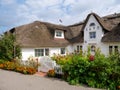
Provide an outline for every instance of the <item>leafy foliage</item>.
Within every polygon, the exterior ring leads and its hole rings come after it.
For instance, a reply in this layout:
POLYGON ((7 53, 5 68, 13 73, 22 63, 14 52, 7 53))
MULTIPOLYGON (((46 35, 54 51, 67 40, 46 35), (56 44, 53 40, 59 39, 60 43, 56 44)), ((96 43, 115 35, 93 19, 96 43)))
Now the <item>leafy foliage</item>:
POLYGON ((89 52, 87 55, 75 54, 69 55, 62 57, 63 56, 54 57, 54 58, 58 64, 60 64, 63 68, 65 80, 66 80, 71 84, 83 84, 87 85, 91 87, 102 88, 110 90, 117 90, 117 89, 120 85, 120 56, 119 54, 115 55, 111 55, 107 57, 106 57, 102 54, 101 53, 99 49, 98 49, 94 56, 94 59, 92 55, 92 60, 90 60, 91 58, 91 56, 89 52))
POLYGON ((5 35, 1 35, 0 42, 0 59, 7 60, 11 60, 16 57, 19 57, 19 59, 21 55, 20 51, 21 53, 20 46, 16 44, 15 43, 15 36, 12 34, 3 34, 5 35))

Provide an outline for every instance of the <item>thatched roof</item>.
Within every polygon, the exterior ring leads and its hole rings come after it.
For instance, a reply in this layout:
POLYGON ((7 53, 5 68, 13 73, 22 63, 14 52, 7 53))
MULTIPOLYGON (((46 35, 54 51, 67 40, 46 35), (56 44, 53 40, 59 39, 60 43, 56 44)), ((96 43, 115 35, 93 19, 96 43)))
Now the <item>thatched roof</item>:
MULTIPOLYGON (((74 39, 73 37, 74 42, 83 42, 84 41, 83 39, 84 35, 83 37, 83 31, 85 27, 90 16, 91 15, 93 15, 102 27, 105 32, 109 32, 112 31, 115 27, 118 28, 116 27, 120 22, 120 13, 117 13, 110 15, 102 17, 101 17, 94 13, 89 13, 91 14, 88 14, 87 18, 82 22, 72 25, 68 26, 68 28, 69 26, 71 30, 70 30, 72 33, 74 37, 74 39)), ((106 38, 110 36, 108 35, 107 35, 106 38)), ((115 37, 117 38, 116 34, 115 37)))
POLYGON ((20 44, 23 47, 60 47, 67 46, 69 43, 67 39, 70 38, 69 36, 72 36, 66 31, 69 30, 68 28, 64 26, 51 24, 44 22, 35 21, 35 22, 25 25, 24 25, 11 29, 10 32, 15 33, 16 37, 16 42, 20 44), (65 37, 66 39, 54 39, 54 33, 57 28, 57 30, 61 30, 65 31, 65 37))
POLYGON ((120 24, 118 24, 115 28, 111 29, 113 30, 109 32, 105 34, 106 35, 102 38, 102 42, 120 42, 120 24))
POLYGON ((120 12, 119 14, 115 14, 107 16, 101 17, 94 13, 90 13, 84 21, 73 25, 66 26, 53 24, 45 22, 36 21, 32 23, 24 25, 17 27, 14 28, 10 30, 11 33, 15 33, 16 37, 16 42, 17 42, 23 47, 55 47, 62 47, 66 46, 70 44, 77 43, 83 43, 84 39, 84 31, 83 31, 86 24, 91 14, 92 15, 93 15, 102 27, 106 33, 104 37, 103 35, 102 42, 120 42, 120 26, 118 25, 120 22, 120 12), (64 31, 65 35, 65 39, 55 39, 54 36, 55 30, 60 30, 64 31))

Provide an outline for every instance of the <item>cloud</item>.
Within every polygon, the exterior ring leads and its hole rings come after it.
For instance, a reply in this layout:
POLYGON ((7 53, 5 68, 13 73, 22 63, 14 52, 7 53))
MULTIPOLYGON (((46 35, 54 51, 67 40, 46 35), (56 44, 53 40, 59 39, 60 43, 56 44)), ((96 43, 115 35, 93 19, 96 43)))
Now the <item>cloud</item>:
POLYGON ((85 19, 88 13, 94 12, 101 16, 106 15, 117 12, 120 12, 120 1, 118 0, 102 0, 104 1, 98 0, 48 0, 34 0, 0 0, 0 25, 5 26, 3 27, 8 27, 8 29, 12 28, 13 27, 18 26, 23 24, 32 22, 36 20, 44 21, 46 22, 50 22, 58 24, 61 24, 59 21, 60 18, 63 22, 62 24, 66 25, 73 24, 81 21, 85 19))
POLYGON ((16 0, 0 0, 0 4, 3 5, 8 5, 12 4, 16 2, 16 0))

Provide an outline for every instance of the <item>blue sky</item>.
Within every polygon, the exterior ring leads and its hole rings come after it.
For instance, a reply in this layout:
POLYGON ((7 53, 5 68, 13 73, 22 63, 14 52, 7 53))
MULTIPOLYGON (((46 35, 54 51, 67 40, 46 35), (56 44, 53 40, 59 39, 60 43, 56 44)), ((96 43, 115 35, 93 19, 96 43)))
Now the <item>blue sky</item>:
POLYGON ((120 0, 0 0, 0 33, 2 33, 14 27, 29 23, 30 23, 37 20, 42 21, 54 23, 59 24, 68 25, 72 24, 77 23, 85 19, 88 13, 94 12, 101 16, 104 16, 109 14, 120 13, 120 0), (62 23, 59 22, 59 19, 63 20, 62 21, 62 23))

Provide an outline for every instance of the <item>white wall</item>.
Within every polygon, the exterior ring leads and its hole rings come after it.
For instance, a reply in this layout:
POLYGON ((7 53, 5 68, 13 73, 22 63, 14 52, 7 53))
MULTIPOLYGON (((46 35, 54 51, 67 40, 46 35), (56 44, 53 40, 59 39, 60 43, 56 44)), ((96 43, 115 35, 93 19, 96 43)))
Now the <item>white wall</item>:
MULTIPOLYGON (((49 54, 50 57, 54 56, 54 54, 58 55, 59 54, 60 56, 61 48, 65 48, 66 51, 64 52, 67 52, 63 55, 66 55, 66 53, 71 53, 73 52, 73 48, 72 45, 70 45, 66 47, 57 47, 53 48, 55 47, 50 47, 50 49, 48 46, 47 48, 49 48, 49 54)), ((27 59, 31 56, 35 57, 35 49, 37 48, 22 48, 21 52, 22 50, 22 60, 27 61, 25 60, 29 60, 27 59)), ((39 48, 42 49, 46 48, 47 47, 41 47, 43 48, 39 48)), ((37 49, 39 49, 38 47, 37 49)), ((40 58, 39 56, 38 58, 40 58)))
MULTIPOLYGON (((107 49, 105 49, 106 47, 106 45, 102 43, 101 42, 102 37, 104 34, 104 33, 101 26, 100 25, 96 19, 92 14, 89 18, 89 19, 84 29, 84 45, 83 43, 84 47, 83 45, 83 50, 86 51, 89 45, 93 45, 97 47, 98 48, 102 49, 102 52, 105 52, 103 51, 107 49), (94 32, 95 30, 96 34, 96 38, 94 39, 90 39, 89 34, 89 32, 94 32), (95 26, 90 26, 90 23, 95 23, 95 26), (101 47, 101 45, 102 45, 102 46, 101 47), (104 48, 104 49, 103 50, 103 48, 104 48)), ((106 52, 106 53, 107 53, 108 52, 106 52)))
POLYGON ((26 61, 26 59, 27 61, 30 56, 35 56, 34 51, 34 49, 32 48, 23 48, 21 49, 22 55, 22 60, 26 61))

